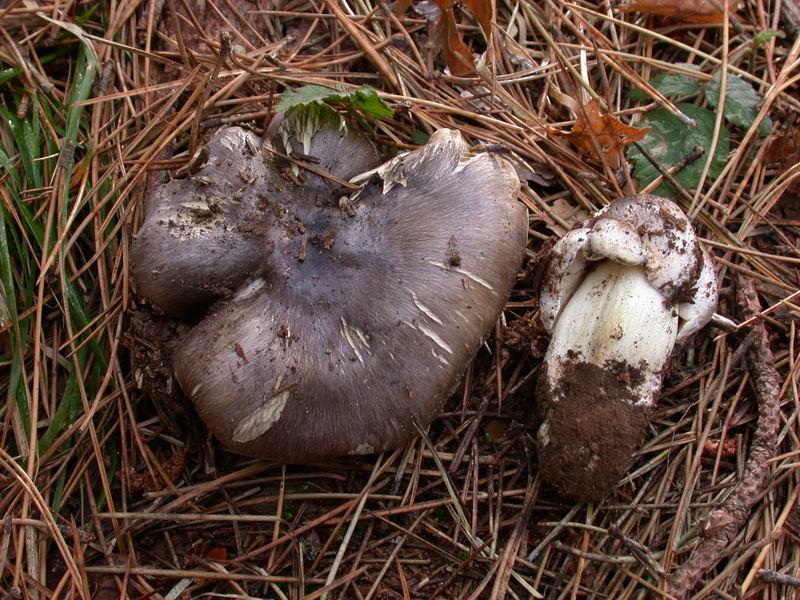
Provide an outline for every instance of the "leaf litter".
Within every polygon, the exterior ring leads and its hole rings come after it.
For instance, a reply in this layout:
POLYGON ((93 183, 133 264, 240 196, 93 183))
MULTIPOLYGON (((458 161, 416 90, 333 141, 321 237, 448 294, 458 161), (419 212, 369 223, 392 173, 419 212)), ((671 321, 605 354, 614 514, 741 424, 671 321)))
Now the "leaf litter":
MULTIPOLYGON (((720 2, 668 3, 668 12, 650 16, 643 2, 629 11, 568 2, 440 3, 451 19, 443 38, 415 11, 389 14, 380 3, 295 2, 279 6, 248 0, 211 1, 188 13, 183 2, 91 3, 42 1, 36 6, 46 17, 82 27, 82 37, 38 15, 27 3, 9 3, 1 10, 3 132, 0 136, 0 280, 9 318, 0 328, 4 393, 0 432, 0 598, 46 598, 58 592, 73 597, 275 597, 382 598, 663 597, 668 588, 687 597, 789 597, 796 580, 798 393, 798 241, 796 160, 798 43, 789 2, 730 5, 731 59, 725 93, 739 116, 726 112, 709 175, 693 204, 676 194, 715 254, 723 291, 720 313, 745 324, 738 335, 710 328, 675 354, 649 437, 613 496, 599 505, 568 504, 537 480, 535 382, 541 363, 542 334, 536 323, 537 258, 555 235, 621 194, 640 191, 661 172, 634 145, 614 143, 619 163, 599 160, 594 146, 568 138, 580 117, 559 100, 587 87, 602 101, 598 113, 633 128, 652 127, 640 144, 665 171, 681 161, 693 142, 710 149, 715 91, 705 96, 721 62, 720 2), (146 341, 127 325, 139 308, 128 279, 128 248, 142 215, 144 189, 155 177, 191 177, 208 133, 222 124, 243 124, 260 133, 285 93, 369 118, 376 145, 394 153, 421 143, 438 127, 458 128, 472 143, 488 145, 548 180, 526 176, 519 198, 529 208, 529 262, 496 328, 425 439, 390 455, 345 458, 325 465, 283 466, 233 456, 217 446, 187 407, 167 400, 176 389, 158 341, 146 341), (764 329, 753 349, 770 346, 778 379, 778 402, 764 402, 764 351, 737 354, 754 322, 764 329), (748 453, 766 448, 758 426, 763 409, 779 420, 775 456, 752 468, 748 453), (768 135, 747 135, 764 106, 774 131, 768 135), (155 369, 164 393, 149 395, 141 385, 148 369, 155 369), (88 43, 97 58, 97 73, 78 73, 88 43), (490 70, 477 70, 473 55, 494 48, 490 70), (395 115, 367 116, 377 96, 395 115), (744 301, 735 297, 740 276, 754 284, 744 301), (154 357, 160 364, 131 365, 130 355, 154 357), (718 511, 735 502, 741 525, 718 511), (761 482, 754 495, 740 494, 740 482, 761 482), (222 32, 230 36, 230 51, 220 52, 222 32), (633 102, 628 94, 636 88, 649 93, 633 102), (668 98, 650 97, 648 85, 668 98), (765 35, 765 25, 785 35, 765 35)), ((692 191, 700 180, 686 177, 704 158, 672 173, 678 185, 692 191)))

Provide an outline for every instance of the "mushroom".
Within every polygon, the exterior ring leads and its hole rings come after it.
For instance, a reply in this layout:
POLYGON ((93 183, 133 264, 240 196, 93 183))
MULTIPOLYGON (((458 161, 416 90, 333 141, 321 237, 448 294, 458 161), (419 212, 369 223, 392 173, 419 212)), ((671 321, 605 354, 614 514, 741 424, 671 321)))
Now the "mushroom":
POLYGON ((543 479, 553 484, 562 495, 583 500, 599 500, 609 493, 626 470, 634 451, 641 445, 675 342, 685 342, 712 318, 718 299, 717 283, 711 255, 700 244, 686 215, 673 202, 656 196, 642 195, 622 198, 609 205, 577 229, 568 232, 552 247, 540 295, 540 319, 552 336, 539 379, 538 394, 542 423, 538 432, 539 463, 543 479))
POLYGON ((497 154, 473 154, 458 132, 439 129, 424 147, 398 156, 381 166, 373 143, 317 112, 279 114, 269 127, 267 143, 246 128, 228 127, 217 130, 207 144, 207 161, 192 178, 172 180, 151 192, 145 219, 133 246, 134 274, 138 294, 169 316, 197 322, 178 344, 172 359, 175 377, 211 431, 226 448, 239 453, 292 463, 312 462, 343 455, 372 453, 403 446, 435 417, 501 312, 525 254, 528 215, 516 198, 519 183, 512 167, 497 154))

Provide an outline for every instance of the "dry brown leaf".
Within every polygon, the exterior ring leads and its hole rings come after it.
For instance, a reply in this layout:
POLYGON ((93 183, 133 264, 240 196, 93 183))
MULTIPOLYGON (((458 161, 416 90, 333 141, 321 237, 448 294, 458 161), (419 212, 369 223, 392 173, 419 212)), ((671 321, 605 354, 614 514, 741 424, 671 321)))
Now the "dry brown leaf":
MULTIPOLYGON (((580 226, 591 214, 579 205, 574 205, 564 198, 557 198, 552 204, 551 209, 554 213, 569 225, 571 229, 580 226)), ((555 223, 549 227, 555 233, 561 237, 568 231, 558 223, 555 223)))
POLYGON ((612 168, 618 168, 622 162, 625 145, 642 140, 650 128, 638 128, 627 125, 611 114, 602 112, 599 100, 593 99, 584 105, 584 110, 579 113, 572 130, 568 133, 557 132, 572 143, 583 157, 587 155, 601 162, 605 159, 612 168), (603 160, 598 156, 595 146, 595 140, 603 156, 603 160))
POLYGON ((474 62, 471 51, 464 43, 458 31, 454 13, 452 8, 443 9, 442 5, 450 3, 445 0, 434 0, 440 9, 440 15, 435 27, 435 43, 442 48, 443 57, 452 75, 459 77, 471 75, 475 70, 474 62))
MULTIPOLYGON (((720 450, 720 440, 707 439, 704 445, 702 452, 704 456, 711 457, 715 457, 720 450)), ((720 454, 721 458, 730 458, 736 456, 737 450, 735 439, 731 438, 726 440, 723 445, 720 454)))
MULTIPOLYGON (((800 162, 800 127, 793 127, 777 138, 772 141, 768 147, 765 154, 765 161, 770 165, 775 165, 782 172, 783 172, 800 162)), ((794 195, 800 194, 800 182, 796 181, 789 186, 788 190, 794 195)), ((796 204, 793 200, 791 203, 794 210, 793 212, 790 208, 789 213, 796 212, 796 204)))
POLYGON ((782 171, 800 161, 800 126, 789 130, 785 133, 771 142, 766 152, 765 159, 768 164, 778 164, 782 171))
POLYGON ((407 10, 411 3, 411 0, 398 0, 395 6, 394 10, 394 14, 399 17, 403 15, 407 10))
MULTIPOLYGON (((439 16, 436 22, 434 32, 434 42, 442 49, 444 61, 454 76, 468 76, 475 72, 475 65, 472 53, 466 45, 458 31, 454 12, 455 0, 432 0, 439 10, 439 16)), ((460 5, 476 19, 487 41, 491 35, 491 23, 494 11, 494 6, 492 0, 461 0, 460 5)), ((397 0, 394 11, 398 16, 403 14, 411 4, 411 0, 397 0)))
POLYGON ((721 23, 724 17, 722 10, 723 2, 727 2, 729 13, 734 14, 738 0, 631 0, 619 6, 621 12, 637 12, 666 17, 686 22, 699 23, 721 23))
MULTIPOLYGON (((128 478, 130 490, 135 491, 153 492, 161 490, 165 488, 165 482, 154 479, 153 475, 148 470, 144 469, 141 472, 130 474, 128 478)), ((177 447, 166 461, 162 462, 162 467, 166 475, 173 481, 179 478, 186 466, 187 458, 187 447, 177 447)))
POLYGON ((471 14, 478 22, 483 32, 485 39, 488 41, 491 35, 491 23, 493 15, 493 4, 491 0, 462 0, 461 4, 465 10, 471 14))
POLYGON ((216 561, 224 561, 228 559, 228 555, 227 550, 224 546, 212 546, 207 549, 206 556, 207 560, 216 561))

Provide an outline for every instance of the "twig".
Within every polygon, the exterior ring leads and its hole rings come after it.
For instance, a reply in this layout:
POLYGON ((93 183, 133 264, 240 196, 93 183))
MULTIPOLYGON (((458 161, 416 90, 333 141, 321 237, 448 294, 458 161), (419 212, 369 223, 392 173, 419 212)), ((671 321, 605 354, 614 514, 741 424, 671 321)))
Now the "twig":
POLYGON ((656 579, 665 576, 666 572, 646 550, 638 545, 623 534, 621 530, 616 526, 611 526, 608 530, 610 535, 622 543, 656 579))
POLYGON ((8 514, 3 523, 2 536, 0 543, 0 574, 1 576, 5 569, 5 564, 7 559, 9 546, 11 540, 12 528, 12 516, 8 514))
MULTIPOLYGON (((674 174, 700 158, 704 155, 705 151, 702 147, 696 147, 687 155, 667 169, 659 163, 657 159, 641 144, 637 142, 633 142, 635 146, 642 154, 659 172, 664 179, 687 201, 691 202, 692 198, 691 194, 675 179, 674 174)), ((641 192, 646 193, 653 190, 654 181, 641 192)))
POLYGON ((758 577, 763 581, 767 583, 775 583, 789 586, 795 588, 800 588, 800 578, 795 577, 787 574, 780 573, 776 571, 767 569, 762 569, 758 571, 758 577))
MULTIPOLYGON (((774 360, 763 321, 758 320, 753 323, 753 344, 748 354, 759 412, 757 427, 742 478, 732 493, 720 508, 711 512, 703 528, 708 536, 695 548, 687 562, 671 576, 668 582, 668 593, 677 598, 685 598, 703 576, 718 560, 722 551, 736 535, 744 522, 761 489, 769 468, 768 463, 775 451, 779 421, 780 378, 774 366, 774 360)), ((740 277, 737 286, 737 299, 745 320, 760 312, 759 300, 753 283, 749 278, 740 277)))

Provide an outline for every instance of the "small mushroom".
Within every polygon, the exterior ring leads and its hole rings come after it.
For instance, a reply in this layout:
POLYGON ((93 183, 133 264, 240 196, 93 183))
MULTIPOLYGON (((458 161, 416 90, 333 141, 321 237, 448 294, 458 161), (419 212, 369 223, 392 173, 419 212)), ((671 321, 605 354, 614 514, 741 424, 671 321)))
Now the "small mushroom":
POLYGON ((711 255, 701 246, 685 214, 673 202, 656 196, 642 195, 618 199, 579 228, 569 232, 552 248, 540 296, 540 314, 543 325, 552 335, 538 385, 538 401, 543 420, 538 433, 539 462, 543 479, 554 485, 562 495, 583 500, 599 500, 609 493, 624 473, 635 450, 641 445, 675 343, 687 340, 710 320, 717 305, 718 289, 711 255))
POLYGON ((443 129, 432 135, 427 145, 381 165, 371 142, 321 116, 278 116, 271 126, 267 143, 246 128, 226 127, 214 133, 207 146, 207 162, 194 177, 169 182, 152 192, 144 222, 133 246, 134 274, 138 294, 173 318, 199 320, 180 341, 172 358, 176 378, 204 421, 224 446, 238 453, 292 463, 311 462, 348 454, 366 454, 399 447, 416 435, 415 421, 424 428, 438 413, 503 308, 524 256, 527 232, 526 210, 516 199, 519 183, 511 166, 495 154, 472 154, 459 132, 443 129))

